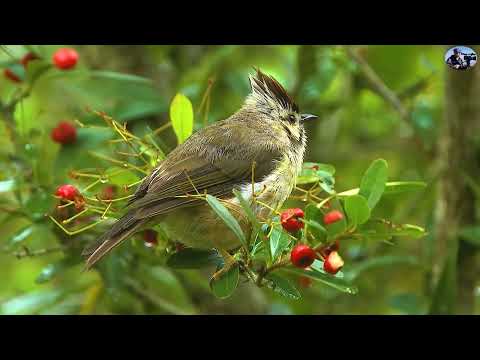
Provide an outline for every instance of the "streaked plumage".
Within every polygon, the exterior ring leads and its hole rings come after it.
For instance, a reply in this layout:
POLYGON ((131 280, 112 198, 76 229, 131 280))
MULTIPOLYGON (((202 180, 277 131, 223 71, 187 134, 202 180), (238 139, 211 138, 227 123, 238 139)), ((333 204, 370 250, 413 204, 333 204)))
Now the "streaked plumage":
MULTIPOLYGON (((246 198, 250 198, 252 191, 252 174, 258 199, 274 208, 281 206, 293 189, 296 176, 301 168, 305 151, 306 137, 302 122, 304 118, 298 112, 298 107, 279 83, 258 70, 255 76, 250 77, 252 91, 239 111, 225 120, 217 122, 195 133, 170 153, 142 183, 129 203, 129 211, 113 225, 111 229, 83 252, 87 257, 87 269, 94 264, 113 248, 133 234, 151 223, 160 223, 172 239, 193 247, 230 249, 240 246, 238 240, 208 206, 204 200, 184 196, 205 192, 226 201, 228 207, 238 218, 245 231, 249 231, 247 222, 232 192, 234 188, 240 189, 246 198)), ((258 205, 254 210, 259 218, 270 216, 270 210, 258 205)))

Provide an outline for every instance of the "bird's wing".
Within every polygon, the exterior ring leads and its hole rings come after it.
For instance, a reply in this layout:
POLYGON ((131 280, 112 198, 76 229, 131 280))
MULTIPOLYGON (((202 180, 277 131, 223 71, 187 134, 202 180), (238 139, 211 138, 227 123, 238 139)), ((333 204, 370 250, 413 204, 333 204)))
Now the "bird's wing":
POLYGON ((191 140, 184 143, 141 184, 131 202, 132 214, 135 219, 146 219, 173 210, 180 207, 197 205, 204 200, 184 196, 207 193, 219 197, 232 196, 232 191, 234 187, 242 184, 261 181, 264 177, 271 173, 282 158, 282 152, 277 147, 256 146, 252 143, 251 138, 252 133, 244 130, 237 138, 230 141, 224 137, 230 135, 220 126, 219 128, 209 129, 209 133, 202 136, 204 140, 200 147, 191 140), (222 137, 222 141, 218 141, 222 137))

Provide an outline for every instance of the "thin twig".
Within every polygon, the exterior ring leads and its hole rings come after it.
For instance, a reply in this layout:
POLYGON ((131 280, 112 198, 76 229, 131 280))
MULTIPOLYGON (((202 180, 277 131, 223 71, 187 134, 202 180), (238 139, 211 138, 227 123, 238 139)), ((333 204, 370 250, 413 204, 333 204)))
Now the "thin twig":
POLYGON ((411 123, 409 111, 405 108, 398 96, 391 90, 388 87, 380 77, 370 66, 366 60, 350 47, 347 47, 346 50, 348 54, 358 65, 361 72, 365 78, 376 92, 387 102, 399 113, 401 118, 411 126, 411 123))

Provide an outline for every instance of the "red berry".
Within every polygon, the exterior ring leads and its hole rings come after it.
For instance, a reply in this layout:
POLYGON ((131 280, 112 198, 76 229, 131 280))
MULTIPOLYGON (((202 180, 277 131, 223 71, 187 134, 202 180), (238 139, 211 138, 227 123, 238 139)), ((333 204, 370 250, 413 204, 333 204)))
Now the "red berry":
POLYGON ((343 259, 340 256, 337 251, 332 251, 325 260, 324 262, 324 266, 323 267, 326 272, 331 274, 335 274, 343 267, 344 263, 343 259))
POLYGON ((22 81, 11 69, 7 68, 5 69, 4 70, 4 76, 10 80, 14 82, 18 83, 22 81))
POLYGON ((73 124, 70 123, 65 121, 62 121, 52 130, 51 135, 52 140, 58 143, 63 144, 67 144, 75 142, 77 133, 76 129, 73 124))
POLYGON ((143 237, 145 244, 145 246, 149 247, 153 247, 157 245, 158 243, 157 236, 157 232, 151 229, 150 229, 143 231, 143 237))
POLYGON ((307 245, 299 244, 292 249, 290 258, 294 266, 301 268, 305 268, 311 265, 317 257, 315 252, 312 248, 307 245))
POLYGON ((298 278, 298 282, 301 287, 305 288, 309 288, 312 284, 312 282, 313 282, 311 278, 305 276, 301 276, 298 278))
POLYGON ((293 208, 295 209, 288 209, 282 212, 281 217, 281 222, 282 226, 286 231, 291 232, 295 232, 303 228, 304 227, 304 223, 298 219, 304 217, 304 213, 301 209, 297 208, 293 208))
POLYGON ((334 223, 343 219, 344 218, 343 214, 339 211, 337 210, 333 210, 324 215, 324 222, 326 225, 334 223))
POLYGON ((68 48, 61 48, 54 53, 52 58, 53 62, 57 68, 64 70, 72 69, 77 64, 79 56, 75 49, 68 48))
POLYGON ((30 61, 39 59, 39 57, 35 54, 31 52, 30 52, 25 55, 24 56, 20 61, 21 64, 26 68, 27 68, 28 64, 30 61))
POLYGON ((77 189, 77 188, 72 185, 67 184, 59 187, 57 189, 55 194, 63 199, 65 199, 73 201, 75 198, 79 193, 77 189))
POLYGON ((340 247, 340 246, 339 240, 336 240, 333 244, 321 247, 321 248, 317 250, 318 254, 319 252, 323 259, 324 258, 328 257, 329 254, 333 251, 338 251, 340 247))

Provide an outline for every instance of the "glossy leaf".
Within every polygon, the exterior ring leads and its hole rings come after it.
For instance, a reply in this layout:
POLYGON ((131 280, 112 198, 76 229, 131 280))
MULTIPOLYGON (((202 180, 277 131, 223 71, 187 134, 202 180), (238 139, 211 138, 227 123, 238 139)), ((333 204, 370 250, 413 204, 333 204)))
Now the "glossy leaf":
POLYGON ((119 81, 127 82, 140 83, 149 84, 153 81, 150 79, 134 75, 121 73, 110 71, 100 71, 96 70, 89 73, 92 78, 99 79, 103 79, 119 81))
POLYGON ((425 189, 427 185, 425 182, 415 181, 398 181, 394 182, 387 182, 385 188, 384 195, 388 195, 402 193, 415 191, 419 191, 425 189))
POLYGON ((233 192, 237 199, 238 199, 241 206, 247 216, 255 231, 255 235, 261 232, 261 225, 254 213, 250 205, 246 199, 245 199, 241 193, 241 192, 234 188, 233 192))
POLYGON ((168 259, 166 265, 172 268, 181 269, 196 269, 205 267, 210 266, 217 266, 223 262, 222 258, 218 254, 215 250, 208 250, 189 248, 185 249, 171 255, 168 259))
POLYGON ((293 285, 291 281, 279 275, 273 273, 269 273, 265 278, 273 283, 269 286, 271 286, 272 290, 287 298, 297 300, 301 298, 301 295, 297 288, 293 285))
POLYGON ((221 299, 229 298, 234 291, 237 287, 239 282, 239 265, 233 265, 226 273, 222 274, 219 278, 215 280, 211 279, 210 286, 212 291, 215 296, 221 299))
POLYGON ((365 223, 369 219, 370 215, 370 209, 368 205, 367 201, 363 196, 359 195, 356 195, 345 198, 345 204, 344 208, 348 218, 349 226, 353 227, 365 223))
POLYGON ((386 184, 388 175, 388 165, 386 161, 382 159, 376 159, 370 166, 365 173, 362 179, 360 187, 359 194, 363 196, 367 199, 368 205, 372 210, 380 199, 385 189, 386 184))
POLYGON ((326 274, 316 270, 311 270, 292 268, 290 268, 286 271, 299 275, 306 276, 338 290, 342 292, 354 295, 358 293, 358 288, 354 286, 342 279, 337 278, 334 276, 326 274))
POLYGON ((210 195, 206 195, 207 202, 216 213, 232 231, 238 238, 244 246, 247 246, 247 243, 245 235, 242 230, 238 222, 231 214, 228 210, 219 200, 214 197, 210 195))
POLYGON ((271 258, 274 263, 282 253, 288 246, 291 240, 288 234, 279 227, 275 225, 271 232, 269 239, 271 258))

